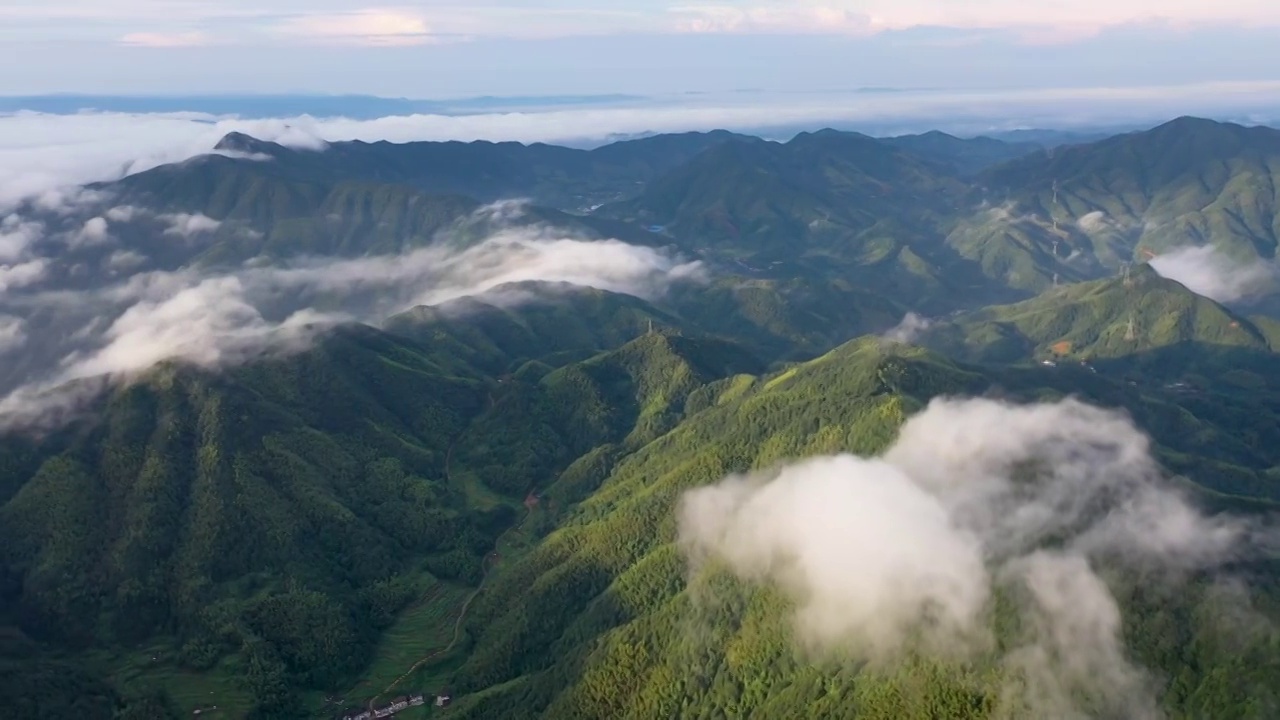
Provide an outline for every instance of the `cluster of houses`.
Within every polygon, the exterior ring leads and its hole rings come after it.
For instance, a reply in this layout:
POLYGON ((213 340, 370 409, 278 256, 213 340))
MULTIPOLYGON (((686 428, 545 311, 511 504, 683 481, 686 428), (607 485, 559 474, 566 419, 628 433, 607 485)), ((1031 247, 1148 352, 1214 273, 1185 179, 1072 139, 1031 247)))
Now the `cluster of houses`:
MULTIPOLYGON (((408 708, 426 705, 425 695, 419 695, 398 698, 389 705, 381 708, 349 713, 343 716, 343 720, 379 720, 390 717, 408 708)), ((451 697, 447 695, 440 695, 435 698, 435 707, 448 707, 451 697)))

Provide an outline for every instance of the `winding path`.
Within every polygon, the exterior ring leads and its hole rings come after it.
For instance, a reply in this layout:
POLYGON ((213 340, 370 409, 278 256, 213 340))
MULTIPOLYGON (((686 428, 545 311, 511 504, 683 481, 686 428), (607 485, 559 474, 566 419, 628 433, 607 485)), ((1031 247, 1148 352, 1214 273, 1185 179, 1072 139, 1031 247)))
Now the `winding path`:
POLYGON ((391 693, 394 688, 424 665, 438 657, 446 654, 452 650, 460 639, 462 627, 470 607, 473 602, 483 590, 486 582, 497 564, 497 550, 503 540, 508 534, 521 528, 532 512, 532 508, 529 508, 520 522, 505 531, 495 540, 494 549, 486 559, 492 559, 496 561, 487 566, 480 582, 476 589, 468 597, 462 606, 460 613, 454 624, 452 637, 448 645, 420 659, 379 694, 368 702, 371 710, 380 698, 391 693))
MULTIPOLYGON (((457 644, 461 636, 462 627, 472 603, 483 590, 487 581, 498 562, 498 550, 503 540, 511 533, 520 529, 532 514, 533 506, 526 500, 526 512, 520 522, 509 528, 496 538, 491 552, 486 556, 484 572, 478 586, 466 599, 454 624, 452 637, 448 645, 420 659, 379 694, 370 699, 367 707, 372 710, 380 698, 391 693, 399 684, 423 666, 435 659, 450 652, 457 644)), ((447 482, 452 483, 450 467, 455 441, 447 450, 444 470, 447 482)))

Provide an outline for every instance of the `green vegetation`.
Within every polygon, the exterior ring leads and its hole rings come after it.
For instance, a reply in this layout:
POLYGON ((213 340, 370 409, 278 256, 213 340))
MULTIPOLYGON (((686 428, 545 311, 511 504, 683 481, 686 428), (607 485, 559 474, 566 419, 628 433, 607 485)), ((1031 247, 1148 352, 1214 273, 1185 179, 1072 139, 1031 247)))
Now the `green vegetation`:
MULTIPOLYGON (((708 565, 692 575, 676 542, 675 506, 684 491, 736 474, 824 453, 874 454, 891 445, 901 425, 935 397, 990 395, 1028 402, 1073 397, 1127 412, 1152 439, 1154 454, 1206 508, 1261 515, 1280 504, 1280 323, 1208 300, 1140 265, 1124 277, 1118 264, 1188 236, 1246 260, 1274 256, 1276 225, 1268 181, 1279 144, 1273 131, 1182 120, 1155 130, 1049 153, 1018 145, 933 134, 885 141, 828 130, 777 143, 719 133, 656 137, 589 151, 495 143, 340 144, 312 153, 231 135, 222 150, 270 155, 270 163, 214 156, 137 175, 111 187, 117 200, 164 212, 202 212, 223 222, 204 242, 173 243, 154 214, 139 220, 136 245, 159 265, 229 264, 307 254, 356 256, 428 245, 445 233, 469 243, 507 221, 475 214, 480 202, 522 193, 561 210, 531 208, 520 222, 556 224, 587 236, 670 244, 703 260, 712 278, 652 300, 538 282, 500 287, 520 302, 472 297, 394 315, 382 327, 342 326, 309 347, 217 372, 169 363, 105 394, 86 416, 46 435, 0 437, 0 704, 18 717, 164 718, 213 708, 226 717, 313 717, 408 692, 452 692, 451 718, 813 717, 994 719, 1014 673, 987 658, 951 662, 912 654, 887 668, 798 652, 787 596, 708 565), (941 317, 915 346, 877 338, 911 309, 941 317), (563 214, 605 202, 596 214, 563 214)), ((1155 692, 1170 718, 1268 718, 1280 711, 1280 641, 1265 623, 1280 619, 1280 568, 1266 558, 1235 568, 1263 630, 1241 632, 1211 578, 1193 577, 1177 597, 1113 571, 1128 655, 1154 671, 1155 692)), ((998 643, 1014 642, 1017 620, 997 603, 998 643)))
POLYGON ((947 242, 965 257, 979 261, 989 276, 1003 278, 1013 286, 1037 291, 1051 286, 1054 272, 1064 280, 1101 275, 1127 261, 1144 261, 1157 254, 1188 245, 1211 245, 1241 263, 1274 258, 1278 249, 1275 180, 1280 154, 1280 131, 1262 127, 1251 128, 1193 118, 1181 118, 1145 132, 1123 135, 1093 143, 1032 154, 989 169, 979 176, 988 202, 996 209, 962 220, 947 242))
POLYGON ((1183 344, 1195 344, 1236 351, 1269 354, 1271 345, 1266 330, 1250 320, 1159 275, 1148 266, 1142 264, 1125 277, 1061 286, 1030 300, 1007 306, 991 307, 956 317, 934 331, 929 340, 934 346, 956 356, 979 361, 1014 362, 1030 359, 1111 359, 1140 355, 1183 344))
MULTIPOLYGON (((674 502, 684 490, 737 471, 766 467, 786 458, 841 451, 872 453, 886 446, 903 418, 935 394, 978 394, 998 384, 1005 392, 1031 400, 1058 386, 1104 404, 1121 401, 1147 426, 1175 408, 1199 428, 1157 428, 1157 441, 1211 457, 1213 440, 1188 443, 1187 438, 1232 431, 1180 408, 1178 397, 1155 388, 1128 390, 1123 382, 1103 377, 1083 385, 1059 376, 1047 382, 1033 370, 988 373, 962 368, 921 351, 863 340, 775 376, 713 385, 711 404, 671 431, 617 464, 599 491, 578 506, 526 559, 499 576, 473 612, 468 625, 478 637, 476 648, 455 675, 454 686, 467 694, 459 705, 465 717, 622 717, 746 715, 783 718, 799 706, 818 716, 845 717, 851 705, 868 717, 989 717, 1004 678, 982 667, 952 667, 921 660, 884 673, 841 663, 810 663, 795 653, 784 600, 766 590, 751 590, 716 573, 686 584, 684 564, 674 544, 674 502)), ((1131 598, 1133 652, 1163 670, 1180 673, 1178 688, 1166 691, 1165 702, 1176 717, 1264 717, 1273 700, 1274 647, 1263 637, 1249 644, 1269 662, 1258 667, 1242 663, 1226 648, 1150 629, 1212 610, 1212 598, 1199 595, 1178 600, 1131 598), (1188 676, 1185 667, 1222 667, 1188 676)), ((1256 444, 1273 449, 1238 471, 1256 475, 1279 460, 1277 445, 1256 444)), ((1211 632, 1206 625, 1188 619, 1192 633, 1211 632)))

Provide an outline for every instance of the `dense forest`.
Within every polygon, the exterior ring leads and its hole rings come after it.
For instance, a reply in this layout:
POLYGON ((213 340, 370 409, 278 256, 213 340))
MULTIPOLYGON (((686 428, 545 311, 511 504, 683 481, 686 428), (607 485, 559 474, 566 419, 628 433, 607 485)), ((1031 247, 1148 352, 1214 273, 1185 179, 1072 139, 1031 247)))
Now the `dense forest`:
MULTIPOLYGON (((1150 131, 1060 150, 935 134, 886 140, 824 130, 780 144, 726 133, 663 136, 587 151, 509 144, 336 144, 321 154, 230 135, 220 150, 270 156, 254 162, 221 155, 159 168, 98 188, 118 211, 120 234, 156 274, 285 263, 292 273, 315 271, 299 257, 359 258, 445 247, 463 253, 512 228, 679 253, 691 279, 649 293, 503 275, 488 288, 356 323, 344 318, 283 349, 205 363, 177 357, 95 386, 77 410, 37 425, 5 420, 0 449, 0 701, 15 717, 152 718, 203 715, 262 718, 338 717, 414 694, 450 696, 448 707, 416 706, 401 715, 482 718, 814 717, 849 718, 1269 718, 1280 714, 1280 568, 1269 538, 1280 498, 1280 328, 1265 297, 1211 298, 1141 262, 1145 249, 1171 250, 1174 226, 1246 263, 1274 256, 1274 203, 1255 180, 1280 154, 1279 132, 1184 119, 1150 131), (945 550, 977 538, 973 574, 940 576, 978 589, 962 642, 942 633, 955 607, 930 593, 899 635, 880 636, 816 600, 940 582, 935 561, 921 579, 893 574, 917 561, 933 516, 945 550), (793 527, 782 520, 824 461, 839 475, 793 527), (1008 494, 952 502, 950 477, 1008 480, 1008 494), (927 508, 906 521, 865 511, 896 486, 927 508), (734 542, 706 540, 746 491, 759 494, 734 542), (165 240, 174 212, 207 218, 199 243, 165 240), (542 204, 517 211, 480 205, 519 192, 542 204), (1090 616, 1053 608, 1045 598, 1095 599, 1090 616), (711 498, 718 520, 689 525, 695 498, 711 498), (888 479, 839 504, 864 471, 888 479), (811 561, 841 568, 815 586, 811 561), (1047 595, 1034 570, 1059 583, 1047 595), (1169 146, 1197 150, 1168 161, 1169 146)), ((69 325, 2 373, 8 387, 47 363, 53 342, 80 342, 69 325)), ((50 270, 65 292, 104 292, 71 266, 50 270)), ((285 287, 260 316, 285 317, 310 298, 285 287)), ((0 308, 20 315, 44 296, 16 294, 0 308)), ((336 292, 313 304, 340 307, 336 292)))

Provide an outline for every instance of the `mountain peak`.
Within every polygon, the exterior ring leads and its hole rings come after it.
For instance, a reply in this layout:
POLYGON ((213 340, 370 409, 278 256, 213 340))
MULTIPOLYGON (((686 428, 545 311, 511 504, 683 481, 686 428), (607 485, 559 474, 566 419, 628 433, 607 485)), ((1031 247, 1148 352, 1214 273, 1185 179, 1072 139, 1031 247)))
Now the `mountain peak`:
POLYGON ((231 152, 250 154, 262 154, 273 155, 283 148, 279 144, 258 139, 244 133, 232 131, 225 136, 214 146, 214 151, 231 152))

